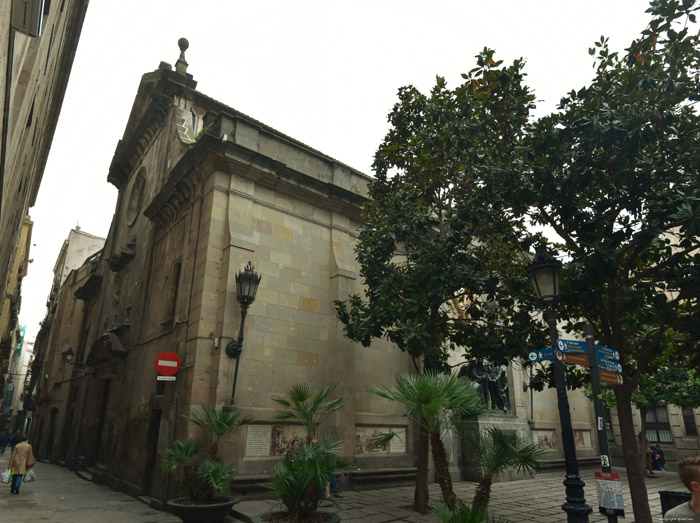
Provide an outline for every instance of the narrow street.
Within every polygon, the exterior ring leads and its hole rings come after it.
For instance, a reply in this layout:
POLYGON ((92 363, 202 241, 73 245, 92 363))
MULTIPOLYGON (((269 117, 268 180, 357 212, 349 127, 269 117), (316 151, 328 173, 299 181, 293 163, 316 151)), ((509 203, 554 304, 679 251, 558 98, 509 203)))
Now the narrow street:
MULTIPOLYGON (((0 520, 9 522, 94 523, 173 523, 181 521, 170 514, 156 510, 137 499, 126 494, 114 491, 108 487, 94 484, 78 477, 73 471, 59 466, 38 462, 35 467, 37 481, 21 485, 20 495, 10 495, 8 484, 0 484, 0 520)), ((0 470, 4 471, 9 461, 10 447, 0 457, 0 470)))

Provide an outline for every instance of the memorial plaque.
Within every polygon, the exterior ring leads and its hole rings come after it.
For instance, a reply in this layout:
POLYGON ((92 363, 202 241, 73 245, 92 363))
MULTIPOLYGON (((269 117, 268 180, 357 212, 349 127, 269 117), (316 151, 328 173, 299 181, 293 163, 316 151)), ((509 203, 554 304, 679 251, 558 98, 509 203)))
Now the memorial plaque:
POLYGON ((247 457, 270 457, 271 429, 271 425, 247 425, 247 433, 245 455, 247 457))

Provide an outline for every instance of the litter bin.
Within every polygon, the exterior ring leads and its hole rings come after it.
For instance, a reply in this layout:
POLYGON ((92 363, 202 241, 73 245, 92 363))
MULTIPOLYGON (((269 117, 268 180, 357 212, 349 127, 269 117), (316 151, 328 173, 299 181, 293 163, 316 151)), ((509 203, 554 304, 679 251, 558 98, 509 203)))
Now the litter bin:
POLYGON ((691 494, 687 492, 667 491, 659 491, 659 493, 661 504, 662 515, 665 515, 666 512, 675 507, 683 503, 691 500, 691 494))

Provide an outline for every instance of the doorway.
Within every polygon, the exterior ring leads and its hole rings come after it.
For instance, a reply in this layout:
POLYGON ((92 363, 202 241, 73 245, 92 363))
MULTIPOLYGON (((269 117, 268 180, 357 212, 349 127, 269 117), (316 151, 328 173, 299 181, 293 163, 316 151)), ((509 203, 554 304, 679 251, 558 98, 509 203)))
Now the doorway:
POLYGON ((147 445, 148 452, 144 470, 142 494, 149 496, 152 494, 152 487, 153 473, 155 469, 158 449, 159 432, 162 414, 162 409, 152 409, 149 425, 147 445))

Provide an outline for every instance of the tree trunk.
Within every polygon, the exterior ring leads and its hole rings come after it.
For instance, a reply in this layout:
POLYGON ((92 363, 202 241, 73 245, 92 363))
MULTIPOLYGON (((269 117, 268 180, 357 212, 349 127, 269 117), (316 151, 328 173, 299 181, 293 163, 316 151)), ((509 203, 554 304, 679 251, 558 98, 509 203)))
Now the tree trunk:
POLYGON ((486 512, 488 504, 490 500, 490 494, 493 478, 491 475, 485 474, 480 479, 473 501, 472 512, 479 511, 486 512))
POLYGON ((634 518, 637 523, 651 523, 652 519, 648 501, 645 481, 644 448, 641 459, 637 447, 637 439, 634 428, 631 401, 632 384, 627 382, 623 385, 614 387, 622 439, 624 457, 628 478, 634 518))
POLYGON ((457 498, 454 491, 449 470, 449 465, 446 451, 443 443, 441 440, 439 432, 430 432, 430 441, 432 448, 433 458, 437 472, 438 482, 442 492, 443 499, 450 507, 454 508, 457 503, 457 498))
POLYGON ((414 496, 414 509, 423 514, 427 512, 429 499, 428 483, 429 447, 429 435, 427 430, 422 425, 419 430, 417 449, 417 472, 414 496))

